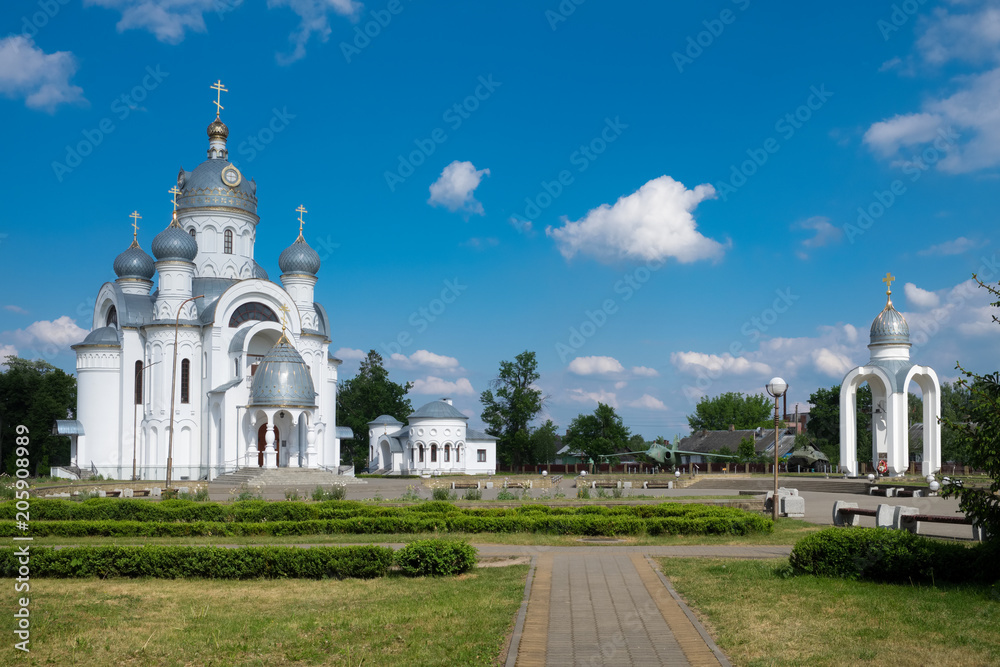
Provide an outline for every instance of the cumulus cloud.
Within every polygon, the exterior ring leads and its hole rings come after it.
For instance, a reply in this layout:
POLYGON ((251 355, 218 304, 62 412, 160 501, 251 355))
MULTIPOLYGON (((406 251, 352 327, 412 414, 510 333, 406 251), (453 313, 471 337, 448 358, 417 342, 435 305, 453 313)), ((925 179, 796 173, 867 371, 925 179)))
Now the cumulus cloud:
POLYGON ((597 391, 587 391, 581 388, 574 388, 569 390, 567 396, 571 401, 583 403, 603 403, 617 408, 618 404, 615 392, 608 392, 602 389, 597 391))
MULTIPOLYGON (((178 44, 184 39, 188 30, 201 33, 206 32, 204 13, 220 8, 219 0, 84 0, 84 6, 97 6, 117 11, 122 15, 115 28, 120 32, 132 29, 142 29, 151 32, 159 41, 171 44, 178 44)), ((238 0, 232 4, 241 4, 238 0)))
POLYGON ((475 395, 475 392, 470 382, 467 378, 459 378, 454 381, 450 381, 434 376, 427 376, 426 378, 418 379, 414 381, 411 391, 416 394, 429 394, 445 396, 475 395))
POLYGON ((943 118, 935 114, 925 113, 912 113, 897 115, 887 120, 874 123, 865 133, 863 140, 874 150, 885 156, 890 156, 894 154, 902 147, 931 141, 937 136, 937 132, 943 127, 945 122, 943 118))
POLYGON ((917 42, 917 46, 923 57, 928 63, 939 65, 954 60, 960 60, 971 63, 981 63, 997 60, 1000 50, 1000 9, 995 2, 988 1, 982 4, 980 11, 962 14, 954 14, 942 9, 935 11, 934 17, 927 25, 926 30, 917 42))
POLYGON ((629 402, 628 406, 636 408, 663 411, 667 410, 667 406, 662 401, 647 393, 642 395, 641 397, 633 401, 629 402))
POLYGON ((578 357, 572 360, 568 366, 568 370, 573 373, 579 375, 609 375, 623 373, 625 370, 621 363, 615 358, 606 356, 589 356, 587 357, 578 357))
POLYGON ((475 199, 474 194, 484 175, 490 175, 490 169, 477 170, 471 162, 456 160, 446 166, 439 177, 429 188, 430 196, 427 202, 434 206, 443 206, 453 212, 461 210, 468 213, 484 215, 483 205, 475 199))
POLYGON ((461 368, 457 358, 436 354, 426 350, 418 350, 408 356, 398 353, 393 353, 390 357, 390 362, 397 367, 407 369, 411 369, 420 367, 438 370, 459 371, 461 368))
MULTIPOLYGON (((829 218, 821 216, 815 216, 793 224, 792 229, 804 230, 813 232, 813 236, 802 241, 801 246, 808 249, 823 247, 839 241, 843 233, 841 228, 831 224, 829 218)), ((799 257, 805 259, 808 255, 803 251, 799 251, 799 257)))
POLYGON ((287 7, 300 17, 299 27, 288 37, 293 46, 290 54, 277 54, 277 62, 282 65, 287 65, 305 57, 307 44, 314 35, 318 36, 321 42, 326 42, 331 32, 328 15, 331 10, 335 13, 356 20, 362 7, 362 3, 351 0, 268 0, 268 8, 287 7))
POLYGON ((937 255, 948 256, 961 254, 976 247, 977 243, 963 236, 956 239, 931 246, 916 253, 922 256, 932 256, 937 255))
POLYGON ((367 355, 363 350, 344 347, 341 347, 335 351, 333 356, 344 361, 359 361, 365 359, 367 355))
POLYGON ((20 314, 27 314, 28 312, 27 310, 19 306, 15 305, 5 305, 3 309, 20 314))
POLYGON ((71 52, 61 51, 48 54, 34 44, 33 39, 20 35, 13 35, 0 40, 0 94, 13 99, 24 98, 27 107, 53 113, 60 104, 86 104, 82 88, 71 84, 69 80, 77 71, 77 60, 71 52))
POLYGON ((665 175, 645 183, 638 191, 620 198, 614 205, 604 204, 588 212, 584 218, 574 222, 563 217, 563 227, 546 227, 546 234, 554 239, 562 255, 568 260, 580 253, 591 256, 601 261, 612 261, 620 259, 659 260, 674 258, 683 263, 721 258, 729 244, 723 244, 699 234, 693 213, 698 204, 717 195, 711 184, 701 184, 690 191, 681 183, 665 175))
POLYGON ((659 372, 655 369, 651 368, 642 366, 631 367, 631 373, 636 376, 641 377, 659 377, 659 372))
POLYGON ((847 356, 824 347, 814 351, 813 356, 813 361, 817 370, 826 376, 838 379, 842 379, 849 370, 859 364, 851 362, 847 356))
POLYGON ((675 352, 671 354, 671 362, 680 372, 690 375, 697 375, 706 373, 715 374, 726 373, 724 374, 742 375, 751 373, 768 374, 772 372, 771 367, 766 364, 751 360, 744 356, 735 357, 728 353, 721 355, 690 352, 675 352))
POLYGON ((904 284, 904 293, 908 304, 920 309, 933 308, 938 306, 940 302, 939 297, 933 292, 922 289, 911 283, 904 284))
POLYGON ((27 327, 24 332, 28 340, 37 344, 52 345, 58 347, 64 347, 81 342, 86 336, 88 331, 78 326, 74 320, 68 316, 62 316, 52 321, 37 321, 27 327))

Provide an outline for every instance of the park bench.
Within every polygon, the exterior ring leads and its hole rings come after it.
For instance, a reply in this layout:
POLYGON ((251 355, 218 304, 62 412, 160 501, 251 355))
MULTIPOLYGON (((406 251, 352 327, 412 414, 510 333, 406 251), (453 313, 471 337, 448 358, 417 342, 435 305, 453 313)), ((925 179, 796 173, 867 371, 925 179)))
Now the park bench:
POLYGON ((135 490, 134 492, 134 496, 137 497, 146 497, 150 496, 150 490, 146 489, 142 490, 135 490))
POLYGON ((123 494, 121 490, 110 490, 112 491, 105 491, 106 497, 119 497, 123 494))
POLYGON ((480 489, 480 481, 459 481, 457 482, 451 482, 451 489, 480 489))
POLYGON ((643 489, 667 489, 672 488, 674 482, 670 481, 647 481, 643 483, 643 489))
POLYGON ((858 526, 858 518, 862 516, 875 517, 877 527, 909 531, 916 534, 920 534, 920 523, 933 523, 957 525, 968 525, 972 527, 974 540, 981 541, 985 540, 985 532, 980 525, 976 524, 969 518, 963 515, 944 516, 940 515, 920 514, 916 508, 910 507, 881 504, 875 510, 859 508, 856 503, 837 501, 834 505, 833 514, 834 524, 838 526, 858 526))

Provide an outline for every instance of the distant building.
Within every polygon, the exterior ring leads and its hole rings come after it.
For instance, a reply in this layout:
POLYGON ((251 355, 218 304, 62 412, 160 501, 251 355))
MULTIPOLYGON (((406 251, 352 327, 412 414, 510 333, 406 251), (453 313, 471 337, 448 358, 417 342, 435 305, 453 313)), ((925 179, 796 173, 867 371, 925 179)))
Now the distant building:
MULTIPOLYGON (((740 444, 745 437, 751 439, 754 443, 755 450, 758 455, 773 461, 774 429, 753 429, 703 430, 695 432, 679 441, 677 448, 682 451, 701 452, 700 454, 680 454, 681 465, 694 464, 705 464, 710 456, 723 449, 728 449, 731 454, 736 455, 740 444)), ((785 428, 779 435, 779 460, 790 454, 794 448, 795 428, 785 428)))

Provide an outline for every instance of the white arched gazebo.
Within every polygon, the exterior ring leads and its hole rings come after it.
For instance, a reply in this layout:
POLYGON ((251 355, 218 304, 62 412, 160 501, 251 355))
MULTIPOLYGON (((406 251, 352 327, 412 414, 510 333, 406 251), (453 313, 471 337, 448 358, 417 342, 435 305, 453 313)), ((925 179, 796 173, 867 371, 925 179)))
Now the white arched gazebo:
POLYGON ((858 387, 867 382, 872 390, 872 459, 877 465, 884 460, 887 475, 902 475, 909 466, 908 420, 908 386, 914 380, 920 388, 923 396, 923 448, 922 475, 931 475, 941 466, 940 383, 935 371, 931 367, 912 364, 909 355, 910 342, 908 325, 902 315, 892 306, 890 286, 894 279, 888 272, 884 281, 887 285, 887 304, 871 325, 869 348, 872 354, 868 364, 851 369, 842 382, 840 399, 840 468, 852 477, 858 475, 856 406, 858 387))

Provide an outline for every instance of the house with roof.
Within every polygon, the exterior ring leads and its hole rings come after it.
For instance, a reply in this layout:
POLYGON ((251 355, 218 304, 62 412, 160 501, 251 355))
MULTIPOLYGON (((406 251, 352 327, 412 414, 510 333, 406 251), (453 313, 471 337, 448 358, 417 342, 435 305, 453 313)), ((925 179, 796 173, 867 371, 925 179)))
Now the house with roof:
MULTIPOLYGON (((735 455, 741 442, 747 437, 753 441, 757 455, 773 461, 774 453, 774 429, 738 429, 733 428, 726 430, 699 430, 680 440, 677 448, 684 452, 698 452, 698 454, 679 454, 682 465, 695 464, 705 464, 714 453, 724 449, 735 455)), ((793 451, 796 432, 795 426, 779 431, 778 448, 779 460, 785 458, 793 451)))
POLYGON ((443 398, 426 404, 407 416, 406 425, 391 415, 382 415, 369 423, 369 472, 386 475, 496 474, 496 437, 468 427, 468 417, 454 407, 451 398, 443 398))

